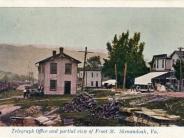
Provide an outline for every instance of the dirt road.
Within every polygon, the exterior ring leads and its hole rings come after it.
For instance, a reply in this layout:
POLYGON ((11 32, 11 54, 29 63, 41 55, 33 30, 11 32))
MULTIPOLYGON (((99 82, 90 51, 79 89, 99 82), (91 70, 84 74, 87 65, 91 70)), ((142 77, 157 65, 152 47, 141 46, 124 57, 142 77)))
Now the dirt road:
POLYGON ((154 92, 155 95, 167 96, 171 97, 184 98, 184 92, 154 92))

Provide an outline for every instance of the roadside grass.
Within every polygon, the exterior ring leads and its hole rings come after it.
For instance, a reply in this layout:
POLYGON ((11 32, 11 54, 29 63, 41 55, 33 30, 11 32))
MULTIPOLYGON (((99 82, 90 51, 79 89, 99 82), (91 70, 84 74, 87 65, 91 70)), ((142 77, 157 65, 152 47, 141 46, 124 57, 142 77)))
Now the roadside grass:
MULTIPOLYGON (((68 95, 45 95, 42 97, 32 97, 28 99, 21 99, 15 98, 0 100, 0 105, 9 104, 19 105, 20 106, 25 109, 25 108, 29 108, 31 106, 42 106, 43 108, 47 108, 55 106, 62 108, 64 104, 72 102, 70 101, 76 96, 68 95)), ((60 112, 61 116, 64 118, 73 118, 75 121, 76 125, 80 125, 87 126, 91 125, 92 126, 115 126, 119 125, 118 121, 113 119, 111 120, 93 118, 89 116, 88 112, 72 112, 68 113, 60 112)), ((142 107, 146 107, 150 109, 161 109, 166 110, 168 114, 172 114, 177 115, 184 119, 184 98, 171 98, 165 101, 154 102, 146 103, 140 106, 142 107)), ((94 94, 94 97, 99 105, 103 104, 107 102, 107 97, 109 96, 113 96, 115 93, 108 90, 107 91, 103 90, 97 90, 93 91, 89 91, 88 93, 90 94, 94 94)), ((145 95, 139 96, 128 96, 128 95, 124 97, 125 99, 120 100, 120 105, 124 107, 135 107, 139 105, 130 105, 131 102, 135 100, 139 100, 145 97, 143 96, 145 95)), ((9 98, 15 96, 19 96, 23 94, 22 92, 13 91, 10 91, 6 92, 0 93, 0 98, 9 98)), ((183 121, 182 120, 181 125, 183 125, 183 121)))
MULTIPOLYGON (((41 106, 45 107, 54 106, 63 107, 65 103, 70 103, 74 96, 72 95, 45 95, 42 97, 32 97, 28 99, 20 99, 14 98, 10 99, 0 100, 0 105, 7 104, 12 104, 21 106, 24 108, 26 108, 32 106, 41 106)), ((146 107, 152 109, 157 108, 166 110, 169 114, 173 114, 181 116, 183 119, 184 117, 184 98, 171 98, 165 101, 155 102, 148 103, 144 105, 142 105, 142 107, 146 107)), ((99 105, 107 102, 107 97, 110 95, 114 95, 114 92, 112 92, 109 90, 97 90, 93 91, 89 91, 88 93, 90 94, 94 94, 94 96, 99 105)), ((138 100, 143 97, 132 97, 134 96, 130 97, 131 98, 120 100, 120 102, 121 106, 126 107, 134 107, 137 105, 130 105, 130 102, 136 100, 138 100)), ((22 95, 22 92, 15 91, 11 90, 13 91, 2 92, 0 93, 0 97, 7 98, 13 97, 14 96, 18 96, 22 95)))
POLYGON ((0 105, 7 104, 12 104, 22 106, 24 109, 24 107, 37 106, 35 105, 40 106, 44 106, 42 107, 51 106, 62 106, 66 103, 70 102, 72 100, 73 96, 69 95, 64 95, 60 96, 56 95, 48 95, 40 97, 32 97, 27 99, 21 98, 16 98, 6 99, 6 98, 11 98, 9 97, 15 96, 21 95, 23 94, 19 92, 15 92, 14 93, 13 95, 12 93, 14 92, 7 92, 7 93, 11 93, 11 94, 7 94, 10 96, 5 98, 0 100, 0 105))
POLYGON ((65 113, 61 112, 61 117, 64 118, 70 118, 74 119, 74 125, 79 126, 116 126, 120 125, 118 121, 118 120, 113 119, 109 119, 95 118, 91 117, 88 112, 73 112, 65 113))
MULTIPOLYGON (((56 106, 60 107, 64 106, 64 104, 68 103, 72 100, 74 96, 72 95, 45 95, 42 97, 32 97, 28 99, 15 99, 17 98, 1 100, 0 103, 0 105, 5 104, 13 104, 21 106, 27 108, 25 107, 36 106, 41 106, 45 107, 52 106, 56 106)), ((180 115, 183 119, 184 117, 184 99, 182 98, 172 98, 166 101, 154 102, 152 102, 141 106, 149 108, 151 109, 156 108, 158 109, 159 108, 166 110, 169 114, 173 114, 180 115)), ((87 93, 92 94, 94 94, 94 96, 98 104, 103 104, 107 102, 107 98, 109 95, 113 95, 116 93, 109 91, 111 90, 96 90, 92 91, 92 90, 87 93)), ((122 100, 120 100, 121 106, 128 107, 134 107, 137 105, 131 105, 129 104, 131 101, 138 100, 143 97, 126 96, 126 98, 122 100)), ((8 92, 4 92, 0 93, 0 97, 7 98, 15 96, 22 95, 22 92, 14 91, 6 91, 8 92)))
MULTIPOLYGON (((37 96, 26 99, 20 98, 5 99, 0 100, 0 105, 7 104, 13 104, 21 106, 27 108, 25 107, 36 106, 45 106, 43 107, 50 106, 60 106, 60 107, 67 103, 68 103, 73 99, 74 95, 43 95, 45 96, 35 97, 37 96)), ((94 91, 95 97, 98 103, 101 104, 105 103, 107 99, 107 96, 114 94, 108 91, 107 90, 107 94, 105 91, 94 91)), ((4 92, 0 93, 0 97, 6 98, 10 98, 14 96, 22 96, 23 94, 22 92, 16 91, 6 91, 8 92, 4 92)))
POLYGON ((116 94, 110 90, 100 90, 96 89, 98 90, 89 90, 88 92, 89 94, 93 94, 95 97, 96 98, 104 97, 113 96, 116 94))
POLYGON ((23 94, 24 93, 19 91, 13 90, 10 90, 6 91, 0 92, 0 99, 5 98, 9 98, 15 96, 19 96, 23 94))
POLYGON ((28 99, 22 99, 16 102, 16 105, 19 105, 23 107, 37 106, 41 106, 45 107, 50 106, 58 106, 60 107, 67 103, 68 103, 72 100, 73 96, 63 95, 65 96, 50 96, 36 97, 32 97, 28 99))
MULTIPOLYGON (((146 103, 145 104, 140 106, 139 104, 139 107, 145 107, 151 109, 162 109, 166 111, 167 111, 168 114, 178 115, 182 118, 184 119, 184 98, 168 98, 170 99, 163 101, 159 101, 158 103, 158 101, 146 103)), ((120 101, 121 105, 124 107, 138 107, 138 105, 132 105, 130 104, 132 101, 139 100, 144 97, 133 97, 135 98, 125 99, 120 101)))
POLYGON ((153 109, 158 108, 166 110, 168 113, 169 114, 179 115, 181 118, 184 118, 184 98, 173 98, 169 99, 165 101, 155 102, 149 103, 144 105, 145 107, 153 109))
POLYGON ((15 99, 7 99, 9 100, 4 100, 0 101, 0 105, 11 104, 15 104, 15 99))

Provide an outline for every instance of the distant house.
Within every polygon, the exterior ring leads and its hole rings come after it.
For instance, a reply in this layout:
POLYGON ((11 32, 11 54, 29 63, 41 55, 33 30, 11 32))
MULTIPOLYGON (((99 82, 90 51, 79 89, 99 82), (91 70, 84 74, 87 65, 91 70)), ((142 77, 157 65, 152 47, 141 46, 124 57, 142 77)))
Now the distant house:
POLYGON ((167 54, 161 54, 159 55, 154 55, 151 61, 150 63, 149 61, 150 67, 150 73, 148 73, 144 75, 140 76, 136 78, 135 79, 135 84, 140 85, 146 85, 151 83, 154 84, 158 83, 161 84, 165 85, 166 83, 170 81, 171 77, 175 76, 174 75, 174 72, 172 66, 172 61, 171 57, 168 57, 167 54))
POLYGON ((175 63, 176 65, 176 61, 181 59, 184 60, 184 51, 175 51, 169 56, 167 56, 167 54, 154 55, 151 62, 149 62, 151 69, 151 71, 174 71, 173 66, 175 63))
POLYGON ((154 55, 151 62, 149 62, 151 69, 151 71, 168 71, 172 70, 172 58, 167 56, 167 54, 161 54, 159 55, 154 55))
POLYGON ((60 51, 57 55, 55 50, 52 55, 52 56, 49 57, 36 63, 37 65, 38 63, 38 84, 42 87, 44 88, 44 92, 45 94, 54 95, 73 94, 76 94, 77 88, 77 72, 78 64, 81 62, 76 59, 64 53, 63 52, 63 48, 60 47, 60 51))
POLYGON ((172 64, 176 64, 176 61, 179 60, 180 60, 180 57, 183 61, 184 59, 184 51, 174 51, 170 56, 170 57, 172 60, 172 64))
MULTIPOLYGON (((177 60, 181 60, 179 59, 184 60, 184 51, 174 51, 170 56, 172 60, 172 65, 176 64, 177 60)), ((182 79, 181 86, 181 90, 184 90, 184 79, 182 79)), ((173 81, 177 84, 178 89, 179 87, 180 82, 176 80, 173 81)), ((182 72, 184 72, 183 70, 182 72)))
MULTIPOLYGON (((85 74, 84 83, 84 87, 86 87, 97 88, 102 86, 102 78, 101 69, 88 69, 90 68, 86 69, 85 74)), ((81 81, 82 81, 83 74, 83 70, 81 69, 79 69, 79 71, 78 76, 81 81)))
MULTIPOLYGON (((164 85, 168 84, 169 85, 173 85, 177 90, 179 87, 179 82, 175 76, 175 72, 173 66, 175 63, 176 65, 176 61, 182 59, 183 61, 184 57, 184 51, 175 51, 169 56, 166 54, 154 55, 151 62, 149 62, 150 66, 150 70, 151 72, 142 76, 135 78, 135 84, 144 84, 144 85, 149 83, 153 83, 154 84, 159 83, 164 85)), ((184 80, 183 78, 182 85, 182 90, 184 90, 184 80)))

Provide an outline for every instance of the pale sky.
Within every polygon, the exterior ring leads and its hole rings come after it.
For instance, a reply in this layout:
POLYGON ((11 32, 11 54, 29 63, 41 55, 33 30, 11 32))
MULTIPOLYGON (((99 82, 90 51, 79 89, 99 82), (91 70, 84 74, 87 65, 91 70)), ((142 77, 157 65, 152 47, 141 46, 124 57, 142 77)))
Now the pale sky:
POLYGON ((106 52, 106 43, 112 40, 115 34, 119 35, 123 32, 129 30, 132 35, 135 32, 141 32, 141 40, 146 43, 144 53, 145 59, 149 61, 152 57, 152 55, 165 53, 169 54, 180 46, 184 46, 184 8, 0 8, 0 43, 23 44, 35 44, 58 45, 64 46, 64 47, 81 49, 88 45, 88 49, 93 50, 106 52))

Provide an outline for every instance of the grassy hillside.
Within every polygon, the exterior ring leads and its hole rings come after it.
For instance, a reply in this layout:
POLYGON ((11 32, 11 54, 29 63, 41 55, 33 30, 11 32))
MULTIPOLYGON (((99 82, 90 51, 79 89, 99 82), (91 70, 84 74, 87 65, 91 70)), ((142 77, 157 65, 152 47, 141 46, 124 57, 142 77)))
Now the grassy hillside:
MULTIPOLYGON (((35 65, 35 63, 39 61, 52 55, 52 50, 54 49, 44 48, 37 48, 40 46, 36 45, 29 45, 21 46, 4 44, 0 44, 0 70, 7 72, 11 72, 17 74, 23 75, 27 75, 29 71, 31 71, 33 72, 35 77, 37 77, 37 68, 35 65)), ((77 52, 76 50, 71 50, 64 48, 64 52, 69 55, 81 61, 83 61, 83 59, 84 53, 81 52, 77 52)), ((104 57, 105 58, 108 56, 104 53, 96 52, 94 53, 89 53, 88 56, 89 57, 96 55, 101 57, 102 62, 104 57)), ((59 47, 55 50, 59 51, 59 47)), ((79 65, 80 66, 83 64, 79 65)))

